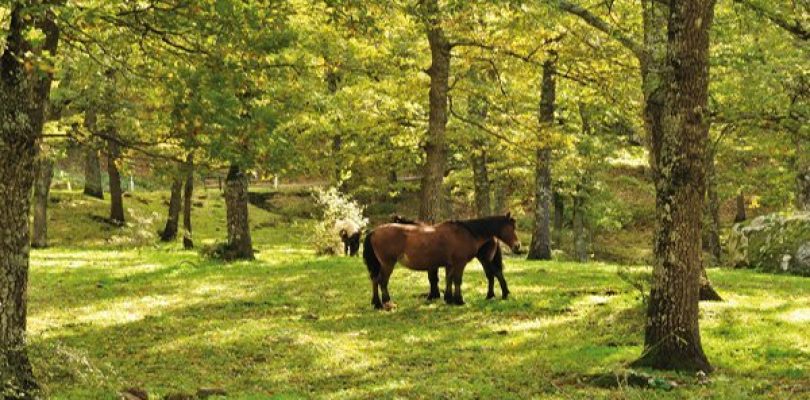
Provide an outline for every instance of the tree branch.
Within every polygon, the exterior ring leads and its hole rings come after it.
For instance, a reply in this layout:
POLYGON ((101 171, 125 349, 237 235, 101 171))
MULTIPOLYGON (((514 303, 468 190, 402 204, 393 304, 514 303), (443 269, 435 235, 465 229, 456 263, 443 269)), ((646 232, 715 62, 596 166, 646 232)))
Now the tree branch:
POLYGON ((810 31, 797 20, 791 23, 776 13, 764 7, 749 0, 734 0, 734 2, 742 5, 763 16, 779 27, 801 40, 806 41, 810 38, 810 31))
POLYGON ((565 0, 554 0, 559 9, 579 17, 588 24, 620 42, 625 47, 631 51, 640 60, 647 58, 647 52, 641 44, 616 27, 610 24, 581 6, 577 5, 565 0))

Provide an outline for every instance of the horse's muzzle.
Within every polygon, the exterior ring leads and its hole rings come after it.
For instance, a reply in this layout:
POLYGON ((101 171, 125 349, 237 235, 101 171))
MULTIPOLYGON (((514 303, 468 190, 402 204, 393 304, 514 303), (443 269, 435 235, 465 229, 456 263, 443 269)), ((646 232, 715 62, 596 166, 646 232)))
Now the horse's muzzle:
POLYGON ((516 242, 511 248, 512 252, 515 254, 521 254, 521 244, 520 242, 516 242))

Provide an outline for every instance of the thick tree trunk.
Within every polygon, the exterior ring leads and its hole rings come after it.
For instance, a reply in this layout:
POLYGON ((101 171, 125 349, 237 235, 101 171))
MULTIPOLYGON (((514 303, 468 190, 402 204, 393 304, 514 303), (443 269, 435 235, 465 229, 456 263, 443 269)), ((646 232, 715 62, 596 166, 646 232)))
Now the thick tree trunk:
POLYGON ((422 173, 419 216, 421 220, 430 223, 436 222, 440 217, 443 190, 442 189, 446 160, 446 144, 445 133, 447 121, 449 73, 450 69, 451 47, 444 33, 439 20, 439 8, 437 0, 422 0, 420 3, 427 17, 426 26, 431 55, 431 65, 427 71, 430 78, 429 105, 429 124, 424 146, 425 150, 425 161, 422 173))
POLYGON ((666 74, 658 89, 665 92, 663 107, 654 114, 661 117, 651 132, 651 153, 653 177, 656 188, 656 227, 654 245, 653 281, 648 305, 644 354, 633 365, 667 369, 712 371, 711 367, 702 349, 698 320, 699 285, 702 266, 701 226, 705 188, 705 153, 708 134, 707 109, 709 66, 709 32, 713 15, 714 0, 673 1, 668 20, 666 74))
MULTIPOLYGON (((550 214, 550 209, 552 193, 551 166, 551 149, 545 145, 537 150, 535 170, 535 194, 534 227, 527 259, 551 259, 550 214)), ((556 54, 551 53, 548 60, 544 61, 541 94, 538 116, 541 126, 546 129, 550 128, 554 122, 554 118, 556 95, 556 54)))
POLYGON ((706 211, 709 217, 705 234, 706 242, 705 249, 711 254, 713 259, 711 261, 713 265, 719 264, 722 252, 719 233, 720 229, 719 210, 720 206, 717 190, 716 173, 714 155, 713 150, 707 150, 706 169, 706 202, 707 200, 706 211))
POLYGON ((170 197, 167 220, 165 227, 161 234, 160 240, 166 242, 174 241, 177 235, 179 222, 179 218, 181 207, 183 184, 183 180, 179 175, 173 180, 170 192, 170 197))
POLYGON ((228 241, 227 244, 227 259, 254 259, 248 216, 248 178, 238 166, 232 165, 229 170, 226 180, 225 191, 228 241))
POLYGON ((194 181, 194 170, 193 153, 189 153, 187 157, 184 172, 186 177, 185 181, 183 197, 183 241, 184 249, 193 249, 192 221, 191 217, 192 209, 192 200, 194 181))
POLYGON ((553 220, 553 231, 552 229, 554 244, 558 246, 561 242, 562 238, 562 232, 564 225, 564 217, 565 203, 563 195, 556 191, 552 194, 552 201, 554 209, 553 220))
POLYGON ((739 223, 745 221, 747 218, 746 212, 745 199, 744 195, 741 190, 737 195, 735 200, 736 204, 736 212, 734 220, 735 223, 739 223))
POLYGON ((110 222, 115 225, 123 225, 125 221, 123 202, 123 195, 120 174, 116 162, 119 156, 119 146, 117 142, 113 140, 108 140, 107 153, 107 167, 109 179, 110 198, 111 202, 110 213, 110 222))
POLYGON ((45 157, 41 157, 37 163, 37 174, 34 186, 33 228, 32 235, 32 247, 37 248, 46 248, 48 244, 47 225, 48 227, 47 214, 50 187, 53 175, 53 170, 54 162, 49 158, 45 157))
POLYGON ((585 227, 585 208, 585 196, 580 193, 581 187, 573 197, 573 231, 574 251, 575 259, 581 263, 589 262, 588 243, 588 239, 585 227))
POLYGON ((43 49, 55 55, 59 34, 53 13, 41 5, 22 6, 29 3, 14 2, 8 9, 6 35, 0 58, 0 178, 0 271, 0 391, 5 399, 32 399, 36 397, 37 386, 26 350, 27 289, 28 283, 30 241, 29 224, 30 196, 35 174, 35 160, 38 148, 37 143, 41 136, 51 83, 51 73, 36 68, 39 63, 34 61, 43 49), (34 27, 46 35, 41 48, 36 48, 25 38, 34 27))

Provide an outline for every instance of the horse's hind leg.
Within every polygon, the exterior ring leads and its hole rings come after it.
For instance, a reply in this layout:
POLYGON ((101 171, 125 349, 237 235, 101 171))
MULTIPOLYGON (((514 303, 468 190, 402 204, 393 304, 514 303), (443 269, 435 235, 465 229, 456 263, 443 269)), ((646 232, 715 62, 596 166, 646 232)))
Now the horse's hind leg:
POLYGON ((486 276, 488 283, 488 289, 486 299, 491 299, 495 297, 494 290, 494 286, 495 274, 491 270, 491 266, 484 264, 483 266, 486 276))
POLYGON ((431 300, 436 299, 440 297, 440 293, 438 285, 439 280, 438 273, 438 269, 432 269, 428 271, 428 277, 430 285, 430 290, 427 296, 427 300, 431 300))
POLYGON ((372 281, 372 305, 373 305, 375 309, 380 309, 384 306, 380 299, 379 294, 379 290, 378 277, 375 277, 372 281))
POLYGON ((393 271, 393 266, 389 267, 384 265, 381 269, 380 274, 378 278, 379 285, 382 292, 382 301, 383 307, 391 307, 390 296, 388 289, 388 285, 391 274, 393 271))
POLYGON ((454 275, 453 279, 453 283, 455 286, 455 290, 453 298, 453 304, 459 305, 463 305, 465 304, 463 299, 461 290, 463 270, 459 270, 454 275))
POLYGON ((453 304, 452 281, 453 283, 452 274, 453 270, 448 266, 445 270, 445 286, 444 299, 445 303, 449 304, 453 304))

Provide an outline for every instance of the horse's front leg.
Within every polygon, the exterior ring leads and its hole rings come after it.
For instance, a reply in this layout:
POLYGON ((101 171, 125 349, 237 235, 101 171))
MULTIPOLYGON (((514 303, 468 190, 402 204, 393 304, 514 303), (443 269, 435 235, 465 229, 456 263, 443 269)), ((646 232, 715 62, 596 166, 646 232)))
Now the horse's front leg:
MULTIPOLYGON (((503 275, 502 271, 498 272, 496 276, 499 282, 502 294, 502 299, 507 299, 510 293, 510 292, 508 288, 507 283, 503 275)), ((494 296, 494 291, 493 293, 493 298, 494 296)), ((492 284, 489 285, 492 286, 492 284)))
POLYGON ((430 286, 430 290, 427 296, 427 300, 432 300, 436 299, 440 297, 440 293, 438 285, 439 280, 438 273, 438 268, 428 270, 428 277, 430 286))

